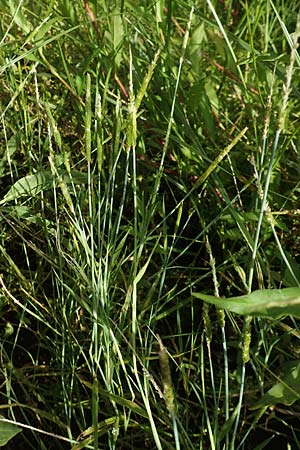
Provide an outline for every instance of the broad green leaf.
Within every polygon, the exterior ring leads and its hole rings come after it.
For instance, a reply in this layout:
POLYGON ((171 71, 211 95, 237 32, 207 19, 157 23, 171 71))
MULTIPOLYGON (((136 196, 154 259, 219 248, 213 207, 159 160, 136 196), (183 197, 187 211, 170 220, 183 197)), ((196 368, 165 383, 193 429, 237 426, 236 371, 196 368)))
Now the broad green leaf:
POLYGON ((163 20, 163 13, 164 1, 162 0, 156 0, 155 5, 156 17, 156 21, 157 23, 161 23, 163 20))
POLYGON ((112 13, 111 19, 112 21, 112 32, 113 44, 115 55, 115 63, 117 67, 119 66, 121 61, 122 55, 122 44, 124 37, 124 28, 123 23, 122 16, 117 7, 112 13))
POLYGON ((197 78, 203 76, 203 59, 201 55, 201 51, 203 46, 207 40, 206 35, 206 31, 204 23, 202 22, 196 25, 191 34, 191 37, 188 43, 188 47, 189 57, 191 64, 192 72, 196 73, 197 78))
POLYGON ((208 78, 205 83, 205 91, 207 96, 208 96, 212 109, 217 113, 219 109, 219 101, 217 93, 213 84, 208 78))
POLYGON ((13 21, 18 25, 25 34, 29 33, 32 26, 30 21, 24 16, 22 12, 21 7, 22 2, 11 0, 9 0, 9 4, 12 17, 13 17, 13 21))
POLYGON ((0 416, 0 446, 4 446, 13 438, 19 433, 23 430, 22 429, 12 423, 4 422, 3 419, 6 419, 2 416, 0 416))
POLYGON ((200 293, 193 293, 193 296, 202 300, 208 303, 213 304, 218 308, 227 310, 238 314, 256 317, 262 317, 276 319, 286 315, 300 317, 300 287, 293 287, 295 288, 257 290, 250 294, 237 297, 227 298, 220 298, 200 293))
POLYGON ((40 27, 36 28, 36 32, 34 37, 34 41, 37 42, 43 39, 43 38, 48 32, 51 28, 57 21, 57 19, 56 17, 49 19, 49 17, 45 19, 40 27))
POLYGON ((45 35, 51 28, 54 23, 57 22, 57 18, 54 18, 50 19, 50 16, 45 17, 39 26, 33 29, 26 39, 26 40, 23 45, 23 46, 27 45, 30 41, 32 41, 36 44, 42 41, 42 39, 45 35))
POLYGON ((191 38, 188 44, 188 48, 190 56, 196 54, 199 64, 199 53, 201 49, 202 43, 206 38, 206 34, 205 27, 204 23, 200 22, 194 29, 191 35, 191 38))
POLYGON ((54 184, 66 183, 67 184, 72 182, 75 184, 83 184, 88 182, 87 174, 77 171, 72 171, 70 175, 66 173, 61 175, 61 180, 54 176, 51 171, 42 171, 33 175, 29 175, 24 177, 19 180, 13 185, 5 196, 1 201, 0 199, 0 205, 21 198, 19 197, 29 196, 33 197, 37 195, 41 192, 52 188, 54 184))
POLYGON ((300 399, 300 360, 290 365, 287 370, 281 381, 277 383, 270 389, 266 393, 251 409, 258 409, 267 406, 273 406, 279 403, 286 405, 292 405, 296 401, 300 399))
POLYGON ((198 112, 201 118, 204 123, 206 129, 211 137, 214 138, 215 136, 215 122, 212 113, 212 107, 209 99, 206 93, 204 80, 197 83, 194 83, 189 92, 188 97, 188 104, 191 111, 198 112))

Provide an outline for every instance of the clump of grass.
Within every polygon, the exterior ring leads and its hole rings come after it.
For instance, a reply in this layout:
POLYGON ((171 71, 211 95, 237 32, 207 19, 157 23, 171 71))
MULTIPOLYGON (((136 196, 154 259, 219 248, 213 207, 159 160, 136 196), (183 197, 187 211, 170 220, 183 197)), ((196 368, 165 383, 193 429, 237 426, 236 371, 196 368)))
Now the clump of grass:
POLYGON ((250 320, 204 306, 191 294, 196 290, 218 297, 240 295, 258 289, 299 285, 298 204, 298 64, 297 40, 299 24, 285 2, 208 2, 200 8, 192 2, 100 2, 56 0, 47 4, 23 0, 1 2, 0 68, 1 144, 0 174, 1 260, 1 408, 4 419, 23 428, 8 444, 8 448, 73 449, 195 448, 228 449, 268 448, 268 444, 299 448, 298 427, 291 417, 298 414, 297 403, 267 407, 258 414, 251 409, 276 380, 284 379, 284 368, 298 359, 298 324, 288 316, 271 323, 265 319, 253 319, 250 338, 250 320))

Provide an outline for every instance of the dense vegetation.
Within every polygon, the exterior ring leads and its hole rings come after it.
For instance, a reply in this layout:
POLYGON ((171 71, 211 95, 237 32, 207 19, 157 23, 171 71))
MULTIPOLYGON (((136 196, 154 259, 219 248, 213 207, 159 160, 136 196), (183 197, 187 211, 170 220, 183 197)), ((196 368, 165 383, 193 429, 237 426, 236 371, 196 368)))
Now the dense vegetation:
POLYGON ((1 399, 0 444, 9 449, 177 449, 250 450, 267 448, 300 449, 299 402, 299 331, 296 317, 286 314, 272 320, 216 310, 193 295, 196 291, 221 297, 239 296, 260 289, 300 287, 299 248, 299 176, 300 172, 299 107, 299 56, 297 49, 300 34, 299 1, 259 0, 255 1, 129 0, 2 0, 0 7, 0 133, 1 307, 0 388, 1 399), (267 393, 277 388, 277 401, 267 393))

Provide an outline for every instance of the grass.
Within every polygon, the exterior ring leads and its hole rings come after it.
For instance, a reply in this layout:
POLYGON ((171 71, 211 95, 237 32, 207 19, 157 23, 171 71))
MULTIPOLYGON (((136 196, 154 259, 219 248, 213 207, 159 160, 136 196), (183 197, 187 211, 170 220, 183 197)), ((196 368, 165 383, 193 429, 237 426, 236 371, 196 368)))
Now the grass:
POLYGON ((192 295, 195 291, 222 297, 243 295, 257 289, 299 286, 299 73, 299 19, 295 13, 299 4, 267 0, 254 2, 208 1, 200 5, 191 1, 52 1, 2 0, 0 8, 0 60, 1 150, 0 158, 1 278, 1 418, 0 425, 17 424, 23 431, 6 441, 6 449, 177 449, 248 450, 273 448, 300 449, 298 386, 292 402, 257 403, 272 386, 287 383, 286 370, 299 362, 299 332, 297 320, 287 315, 277 320, 253 319, 214 309, 192 295))

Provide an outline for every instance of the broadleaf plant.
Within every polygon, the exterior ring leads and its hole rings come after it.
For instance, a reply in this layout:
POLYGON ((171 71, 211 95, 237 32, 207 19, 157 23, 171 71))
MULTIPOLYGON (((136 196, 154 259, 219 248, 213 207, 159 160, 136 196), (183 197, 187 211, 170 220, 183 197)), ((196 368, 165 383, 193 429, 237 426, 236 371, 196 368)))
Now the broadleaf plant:
POLYGON ((19 433, 23 430, 13 423, 4 421, 6 419, 2 416, 0 416, 0 447, 4 446, 19 433))
POLYGON ((279 403, 286 405, 291 405, 300 398, 300 361, 295 361, 291 363, 293 364, 288 364, 286 368, 284 376, 265 393, 260 400, 251 407, 251 409, 257 409, 262 408, 266 406, 273 406, 279 403))
POLYGON ((293 288, 277 289, 272 289, 258 290, 246 295, 228 298, 221 298, 201 293, 193 293, 193 296, 202 300, 208 303, 213 304, 218 308, 233 312, 237 314, 255 317, 260 317, 264 318, 277 319, 283 316, 290 315, 296 317, 300 317, 300 287, 291 287, 293 288))

